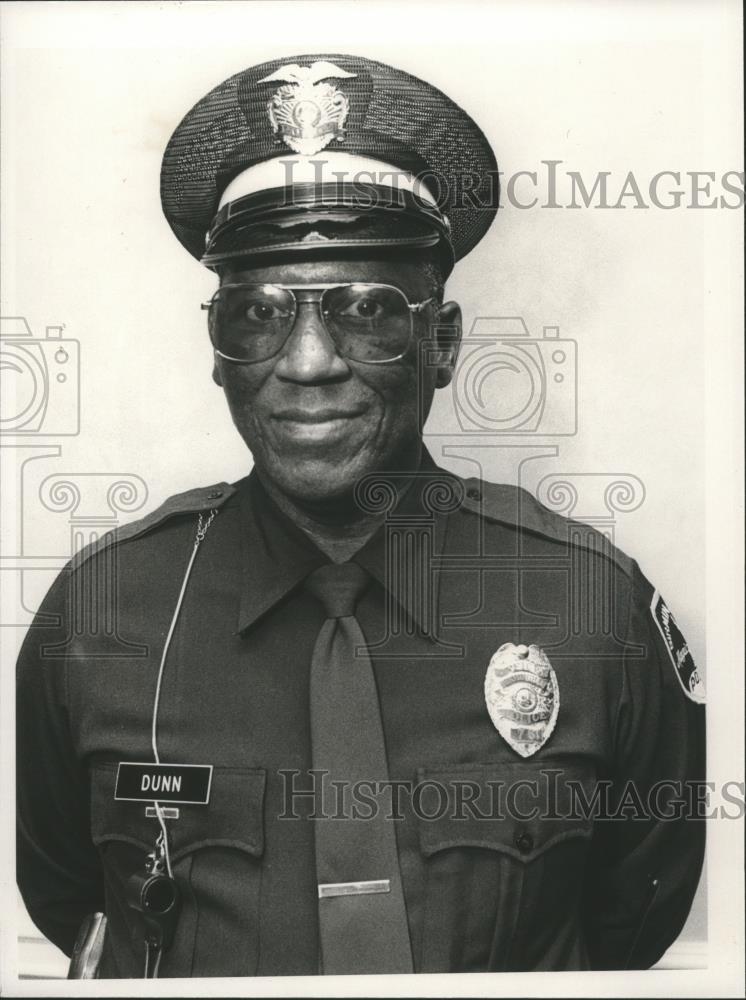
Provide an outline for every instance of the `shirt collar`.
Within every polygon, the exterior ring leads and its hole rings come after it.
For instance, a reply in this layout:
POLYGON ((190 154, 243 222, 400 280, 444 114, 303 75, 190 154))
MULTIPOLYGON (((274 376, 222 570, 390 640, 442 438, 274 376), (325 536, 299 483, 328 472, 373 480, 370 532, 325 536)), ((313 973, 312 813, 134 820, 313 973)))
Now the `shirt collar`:
MULTIPOLYGON (((421 465, 414 478, 394 473, 374 474, 367 481, 367 494, 375 503, 383 496, 388 504, 385 522, 353 557, 395 600, 423 634, 433 636, 437 621, 440 575, 433 567, 432 558, 443 553, 447 515, 460 497, 460 482, 456 476, 438 467, 424 448, 421 465)), ((254 470, 239 486, 242 528, 243 582, 239 613, 238 632, 246 630, 300 584, 312 571, 331 560, 280 510, 261 485, 257 474, 254 470)))
POLYGON ((263 488, 255 469, 241 484, 239 491, 241 508, 243 581, 239 612, 238 631, 244 631, 294 589, 315 569, 329 561, 325 554, 274 503, 263 488))
POLYGON ((444 551, 448 513, 460 504, 461 494, 460 482, 455 475, 437 466, 428 452, 423 448, 421 465, 413 480, 411 475, 382 474, 371 477, 371 485, 378 483, 389 486, 392 497, 397 494, 383 524, 353 558, 371 574, 389 593, 423 635, 433 638, 437 629, 441 572, 436 567, 436 560, 444 551), (404 483, 409 485, 402 497, 398 495, 404 483))

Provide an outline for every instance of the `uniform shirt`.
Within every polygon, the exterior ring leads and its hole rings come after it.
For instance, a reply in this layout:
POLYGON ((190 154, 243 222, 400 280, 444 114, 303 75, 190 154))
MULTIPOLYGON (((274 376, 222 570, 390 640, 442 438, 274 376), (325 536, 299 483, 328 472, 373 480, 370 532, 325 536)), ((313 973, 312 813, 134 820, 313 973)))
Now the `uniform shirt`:
MULTIPOLYGON (((365 501, 389 512, 385 523, 354 557, 373 578, 355 612, 369 647, 377 684, 391 781, 400 783, 395 824, 415 972, 648 967, 675 940, 688 914, 703 860, 703 822, 635 816, 626 785, 630 780, 643 803, 656 782, 704 778, 704 710, 687 696, 651 610, 655 593, 637 566, 593 530, 550 513, 524 491, 455 478, 426 460, 414 485, 397 505, 396 479, 365 501), (494 652, 505 642, 540 645, 558 678, 559 708, 554 730, 537 753, 523 759, 497 731, 485 706, 484 674, 494 652), (598 781, 608 781, 612 804, 626 807, 615 821, 567 814, 571 783, 591 802, 598 781)), ((69 954, 84 914, 103 909, 109 919, 100 976, 143 976, 143 918, 127 904, 127 883, 153 849, 160 829, 144 803, 114 800, 117 766, 120 761, 152 761, 151 726, 159 663, 195 538, 198 512, 218 509, 196 555, 165 665, 156 726, 161 762, 214 765, 209 805, 179 805, 179 817, 168 822, 173 868, 184 898, 173 945, 162 957, 160 976, 314 974, 319 967, 314 835, 309 712, 309 671, 313 647, 326 614, 301 583, 311 571, 330 560, 269 500, 254 472, 235 486, 192 492, 77 558, 51 589, 21 651, 18 689, 19 882, 29 913, 43 932, 69 954)))

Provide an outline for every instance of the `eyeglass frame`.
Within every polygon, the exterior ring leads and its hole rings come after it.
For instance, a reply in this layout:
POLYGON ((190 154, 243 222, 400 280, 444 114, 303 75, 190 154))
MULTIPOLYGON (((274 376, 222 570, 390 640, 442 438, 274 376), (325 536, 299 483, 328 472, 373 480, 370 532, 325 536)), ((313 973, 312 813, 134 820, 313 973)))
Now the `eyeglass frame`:
MULTIPOLYGON (((380 365, 393 363, 402 359, 409 349, 414 331, 413 316, 423 311, 426 306, 436 300, 436 295, 417 303, 410 302, 405 292, 397 286, 388 283, 359 281, 361 282, 342 282, 327 284, 308 284, 296 285, 268 282, 237 282, 224 284, 217 289, 209 300, 200 304, 201 310, 210 310, 221 291, 226 288, 267 287, 290 291, 294 300, 294 318, 286 337, 275 353, 255 361, 235 358, 225 354, 216 347, 211 334, 214 352, 222 358, 236 364, 252 365, 270 360, 279 354, 292 334, 298 315, 299 300, 296 295, 296 290, 318 291, 322 292, 336 288, 342 288, 360 285, 378 288, 392 289, 401 295, 408 307, 410 318, 410 330, 406 346, 396 357, 379 360, 358 361, 340 354, 341 358, 360 364, 380 365)), ((325 331, 334 345, 335 351, 339 354, 336 342, 327 327, 324 316, 324 311, 320 308, 323 294, 316 299, 304 300, 300 301, 315 302, 319 307, 319 314, 325 331)))

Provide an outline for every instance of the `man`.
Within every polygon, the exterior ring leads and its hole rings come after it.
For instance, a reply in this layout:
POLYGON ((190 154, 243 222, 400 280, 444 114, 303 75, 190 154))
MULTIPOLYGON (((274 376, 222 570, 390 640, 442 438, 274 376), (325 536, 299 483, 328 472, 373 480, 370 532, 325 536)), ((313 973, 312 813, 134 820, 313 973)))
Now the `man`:
POLYGON ((635 564, 590 528, 555 516, 522 491, 458 477, 438 467, 423 446, 422 431, 436 389, 451 381, 460 337, 460 308, 443 300, 443 281, 487 230, 497 209, 495 157, 475 123, 441 92, 397 69, 359 57, 310 55, 266 63, 230 78, 197 103, 176 130, 163 157, 162 198, 166 217, 183 246, 219 274, 219 287, 206 306, 217 382, 255 463, 247 479, 185 493, 74 559, 52 588, 20 654, 18 708, 19 884, 36 925, 69 954, 87 914, 102 911, 107 919, 99 977, 643 968, 654 964, 682 929, 697 884, 703 855, 703 827, 679 809, 686 784, 704 777, 702 684, 667 606, 635 564), (107 588, 115 590, 116 628, 105 641, 89 620, 107 588))

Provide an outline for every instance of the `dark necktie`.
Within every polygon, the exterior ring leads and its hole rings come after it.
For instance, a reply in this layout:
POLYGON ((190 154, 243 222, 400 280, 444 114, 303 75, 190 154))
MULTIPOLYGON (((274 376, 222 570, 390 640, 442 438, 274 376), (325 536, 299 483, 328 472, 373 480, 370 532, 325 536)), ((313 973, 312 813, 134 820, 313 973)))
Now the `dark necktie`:
POLYGON ((354 563, 324 565, 306 579, 306 588, 321 601, 327 615, 316 642, 311 665, 310 702, 313 768, 324 773, 324 816, 315 820, 315 839, 321 956, 321 971, 325 974, 402 973, 414 971, 393 819, 387 819, 386 796, 378 796, 379 807, 371 818, 351 818, 347 807, 344 818, 331 818, 341 815, 339 793, 330 782, 343 782, 347 793, 356 782, 387 782, 388 770, 377 688, 364 637, 353 611, 369 580, 367 572, 354 563))

